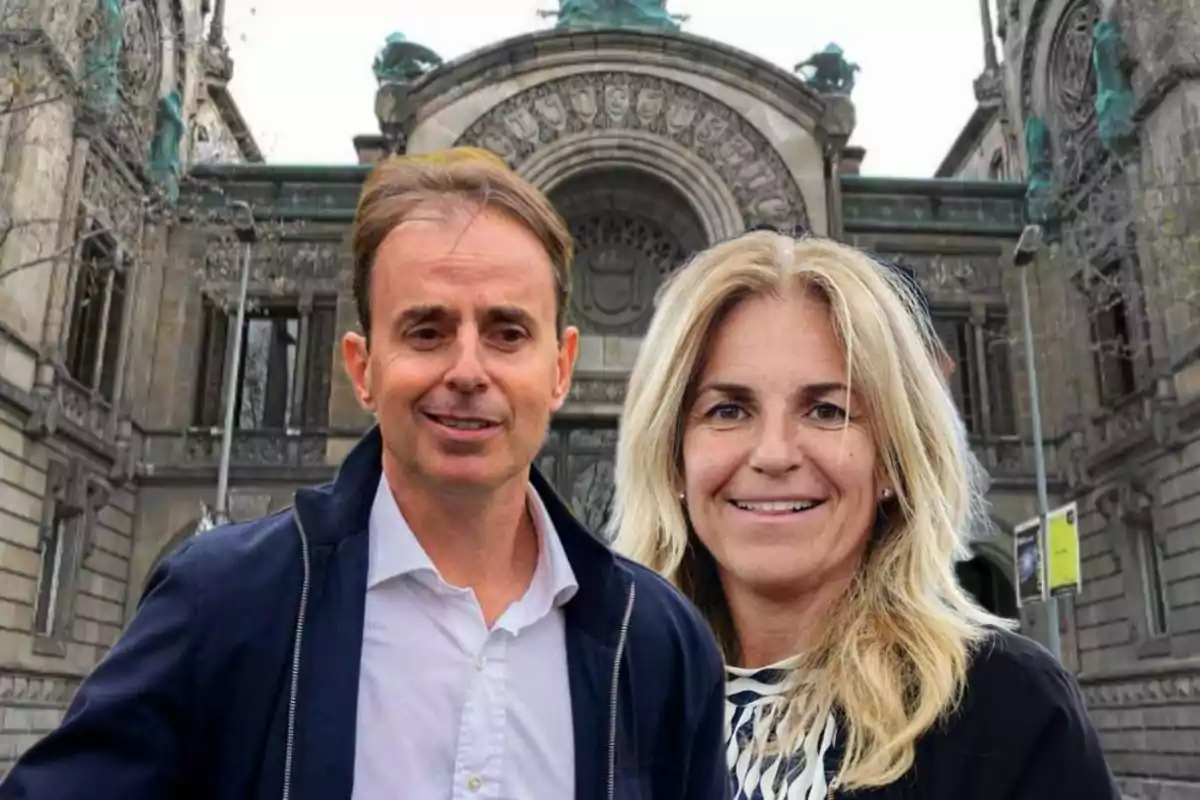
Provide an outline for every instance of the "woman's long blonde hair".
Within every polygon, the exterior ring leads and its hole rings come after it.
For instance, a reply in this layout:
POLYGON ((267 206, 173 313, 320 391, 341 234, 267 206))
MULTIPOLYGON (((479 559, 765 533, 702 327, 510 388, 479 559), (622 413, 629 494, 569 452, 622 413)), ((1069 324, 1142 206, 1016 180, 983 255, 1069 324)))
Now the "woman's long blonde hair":
POLYGON ((1010 624, 983 611, 958 584, 953 564, 967 549, 960 532, 974 530, 986 516, 977 463, 971 456, 964 428, 936 364, 933 332, 921 323, 911 291, 885 269, 858 250, 831 241, 761 232, 742 236, 701 253, 668 281, 630 379, 617 448, 614 511, 610 524, 619 550, 662 574, 692 599, 709 620, 728 660, 738 659, 738 643, 711 556, 691 531, 679 494, 682 485, 682 422, 710 340, 725 316, 743 298, 806 290, 823 299, 846 354, 849 376, 857 396, 864 398, 883 473, 896 489, 897 500, 876 532, 855 579, 800 660, 781 712, 779 748, 793 753, 807 730, 832 711, 838 716, 845 747, 837 779, 844 789, 885 785, 901 777, 913 764, 915 741, 958 705, 973 652, 991 628, 1010 624))

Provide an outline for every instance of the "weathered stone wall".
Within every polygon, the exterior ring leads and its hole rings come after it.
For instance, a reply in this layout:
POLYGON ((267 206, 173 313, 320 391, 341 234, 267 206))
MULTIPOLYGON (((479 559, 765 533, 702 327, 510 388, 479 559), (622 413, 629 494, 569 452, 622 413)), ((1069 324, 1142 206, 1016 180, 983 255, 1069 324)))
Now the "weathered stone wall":
POLYGON ((1200 671, 1200 426, 1196 268, 1197 100, 1195 78, 1200 70, 1200 6, 1192 0, 1010 0, 999 8, 1004 22, 1008 111, 1021 124, 1034 115, 1044 118, 1051 132, 1056 205, 1050 247, 1033 269, 1035 337, 1043 380, 1043 410, 1057 444, 1069 495, 1079 502, 1084 589, 1062 607, 1065 624, 1078 632, 1073 643, 1064 642, 1064 660, 1072 660, 1113 769, 1130 798, 1192 798, 1200 796, 1200 707, 1195 700, 1200 671), (1097 133, 1091 23, 1100 19, 1116 20, 1123 36, 1138 128, 1129 144, 1107 152, 1097 133), (1096 364, 1117 348, 1128 366, 1129 390, 1120 398, 1101 391, 1096 364), (1130 330, 1117 336, 1110 327, 1118 307, 1130 330))

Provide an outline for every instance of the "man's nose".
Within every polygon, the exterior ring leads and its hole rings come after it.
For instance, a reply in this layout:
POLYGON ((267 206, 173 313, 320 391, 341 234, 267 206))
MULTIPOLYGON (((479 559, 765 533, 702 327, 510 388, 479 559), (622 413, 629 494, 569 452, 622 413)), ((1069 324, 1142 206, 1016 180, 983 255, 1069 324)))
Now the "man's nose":
POLYGON ((455 392, 466 394, 477 393, 487 388, 488 379, 483 360, 482 341, 477 331, 473 329, 464 329, 459 332, 454 359, 445 376, 446 383, 455 392))

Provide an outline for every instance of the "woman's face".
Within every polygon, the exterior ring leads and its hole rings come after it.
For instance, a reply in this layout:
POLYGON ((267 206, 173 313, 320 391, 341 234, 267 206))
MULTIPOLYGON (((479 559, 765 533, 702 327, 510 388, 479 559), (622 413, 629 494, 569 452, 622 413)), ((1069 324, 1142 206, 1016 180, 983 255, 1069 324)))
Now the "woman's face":
POLYGON ((738 304, 716 331, 686 419, 683 441, 686 505, 697 536, 714 557, 727 592, 740 590, 779 598, 810 593, 853 574, 864 552, 884 485, 877 479, 876 446, 866 420, 866 408, 849 392, 846 359, 824 304, 799 291, 788 297, 755 297, 738 304))

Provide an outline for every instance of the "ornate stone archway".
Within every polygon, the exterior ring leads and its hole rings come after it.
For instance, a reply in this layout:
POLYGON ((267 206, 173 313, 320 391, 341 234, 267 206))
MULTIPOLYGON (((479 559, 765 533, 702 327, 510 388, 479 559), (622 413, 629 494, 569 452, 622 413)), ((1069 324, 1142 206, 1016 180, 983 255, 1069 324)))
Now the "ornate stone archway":
POLYGON ((644 154, 657 148, 660 155, 672 154, 659 163, 660 176, 682 188, 694 207, 714 209, 704 214, 710 239, 734 233, 759 223, 782 226, 809 225, 803 195, 778 152, 754 126, 726 104, 696 89, 659 76, 611 71, 576 74, 549 80, 502 101, 478 118, 458 139, 457 144, 485 147, 499 154, 518 170, 544 175, 552 171, 548 159, 536 160, 541 152, 558 144, 562 160, 583 157, 613 166, 647 161, 644 154))
POLYGON ((570 318, 586 334, 643 335, 653 310, 653 298, 664 279, 707 243, 702 223, 682 195, 667 183, 650 174, 630 169, 618 169, 585 173, 560 184, 548 194, 568 224, 576 244, 570 318))

